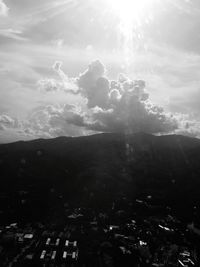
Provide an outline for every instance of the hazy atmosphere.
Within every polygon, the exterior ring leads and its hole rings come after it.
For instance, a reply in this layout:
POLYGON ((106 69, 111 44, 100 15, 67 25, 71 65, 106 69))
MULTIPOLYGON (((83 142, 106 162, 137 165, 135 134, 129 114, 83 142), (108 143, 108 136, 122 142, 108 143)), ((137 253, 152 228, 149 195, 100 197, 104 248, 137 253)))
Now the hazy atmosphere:
POLYGON ((0 267, 200 267, 200 30, 200 0, 0 0, 0 267))
POLYGON ((123 132, 127 133, 142 132, 157 134, 175 133, 198 137, 200 136, 200 119, 199 115, 200 101, 200 50, 199 46, 200 4, 198 0, 170 0, 134 1, 90 0, 86 1, 70 0, 34 0, 0 0, 0 78, 1 82, 0 95, 0 143, 41 138, 48 138, 60 136, 78 136, 101 132, 123 132))

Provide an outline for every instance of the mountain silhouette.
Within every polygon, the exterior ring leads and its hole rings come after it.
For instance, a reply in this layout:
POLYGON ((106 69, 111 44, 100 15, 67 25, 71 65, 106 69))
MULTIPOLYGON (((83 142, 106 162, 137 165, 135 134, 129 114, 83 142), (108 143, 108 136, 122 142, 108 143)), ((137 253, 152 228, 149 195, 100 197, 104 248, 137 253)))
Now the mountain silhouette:
POLYGON ((5 192, 13 193, 22 190, 30 192, 46 198, 49 192, 55 192, 68 200, 77 199, 83 201, 90 197, 95 197, 105 202, 118 196, 127 196, 133 198, 141 198, 147 196, 151 196, 154 201, 158 203, 171 204, 182 208, 188 206, 200 204, 200 140, 178 135, 157 136, 141 133, 129 135, 108 133, 82 137, 60 137, 53 139, 41 139, 30 141, 22 141, 9 144, 4 144, 0 145, 0 188, 1 195, 5 192))

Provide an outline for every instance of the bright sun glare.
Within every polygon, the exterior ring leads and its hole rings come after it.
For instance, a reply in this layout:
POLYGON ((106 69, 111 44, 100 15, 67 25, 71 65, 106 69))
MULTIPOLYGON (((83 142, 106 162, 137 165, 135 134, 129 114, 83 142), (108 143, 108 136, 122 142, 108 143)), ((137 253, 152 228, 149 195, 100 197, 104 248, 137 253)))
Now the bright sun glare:
POLYGON ((109 7, 110 12, 120 20, 119 28, 119 32, 123 39, 123 48, 125 53, 128 58, 130 55, 138 45, 143 42, 142 38, 143 38, 142 26, 149 23, 154 17, 155 12, 158 7, 157 3, 162 0, 106 0, 106 2, 109 7))
POLYGON ((154 8, 154 4, 159 0, 110 0, 108 1, 110 4, 113 12, 121 19, 123 23, 130 24, 136 23, 137 24, 141 24, 149 19, 149 16, 152 12, 154 8))

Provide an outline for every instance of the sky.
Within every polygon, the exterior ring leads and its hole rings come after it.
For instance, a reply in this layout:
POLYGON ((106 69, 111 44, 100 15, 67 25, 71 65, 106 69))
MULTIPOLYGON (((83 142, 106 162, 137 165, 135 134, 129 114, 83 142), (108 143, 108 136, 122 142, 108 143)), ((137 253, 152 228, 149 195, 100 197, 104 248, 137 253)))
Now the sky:
POLYGON ((29 140, 37 138, 51 138, 59 136, 79 136, 102 132, 120 132, 131 133, 140 131, 155 134, 182 134, 194 137, 200 137, 200 6, 199 0, 150 0, 153 4, 140 6, 136 0, 134 5, 130 6, 130 1, 96 0, 34 0, 0 0, 0 143, 13 142, 19 140, 29 140))

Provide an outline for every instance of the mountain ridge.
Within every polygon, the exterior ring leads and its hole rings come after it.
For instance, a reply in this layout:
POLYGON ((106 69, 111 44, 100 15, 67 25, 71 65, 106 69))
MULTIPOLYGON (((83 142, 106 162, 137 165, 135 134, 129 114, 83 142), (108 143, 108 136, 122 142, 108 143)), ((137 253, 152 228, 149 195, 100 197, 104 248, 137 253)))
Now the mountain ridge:
POLYGON ((47 198, 51 190, 58 192, 68 200, 73 199, 78 199, 83 202, 88 199, 93 195, 102 202, 109 199, 113 199, 118 195, 125 195, 131 198, 138 198, 146 195, 150 195, 160 203, 172 204, 181 206, 186 205, 200 204, 199 194, 200 190, 200 140, 193 138, 177 135, 156 136, 143 133, 139 133, 131 135, 117 134, 112 134, 106 133, 80 137, 60 137, 52 139, 38 139, 30 141, 18 142, 0 145, 0 192, 15 192, 21 190, 37 193, 42 198, 47 198))

